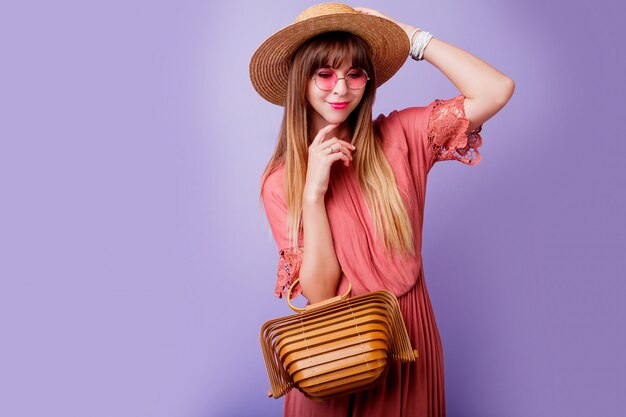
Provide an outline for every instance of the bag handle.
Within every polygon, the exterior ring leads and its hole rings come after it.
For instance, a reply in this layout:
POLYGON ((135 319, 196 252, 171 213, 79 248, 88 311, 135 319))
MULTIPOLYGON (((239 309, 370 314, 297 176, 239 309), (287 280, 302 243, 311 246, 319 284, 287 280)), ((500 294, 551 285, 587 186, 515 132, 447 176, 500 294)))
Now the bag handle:
POLYGON ((350 293, 352 289, 352 284, 348 281, 349 286, 347 291, 343 295, 339 295, 316 303, 308 305, 302 308, 294 306, 291 301, 291 294, 292 290, 300 280, 299 276, 289 287, 287 294, 287 302, 291 309, 297 312, 302 312, 318 307, 329 304, 333 302, 342 300, 347 298, 350 293))

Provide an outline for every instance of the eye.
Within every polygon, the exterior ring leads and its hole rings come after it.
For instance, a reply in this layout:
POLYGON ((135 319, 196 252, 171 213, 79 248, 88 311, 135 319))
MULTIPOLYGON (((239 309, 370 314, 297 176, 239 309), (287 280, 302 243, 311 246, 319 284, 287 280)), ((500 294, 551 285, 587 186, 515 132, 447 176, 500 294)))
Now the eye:
POLYGON ((365 72, 364 70, 360 69, 353 69, 348 72, 347 77, 354 79, 364 78, 366 77, 365 72))
POLYGON ((328 79, 333 77, 335 73, 334 72, 334 71, 327 69, 322 69, 317 72, 317 76, 323 79, 328 79))

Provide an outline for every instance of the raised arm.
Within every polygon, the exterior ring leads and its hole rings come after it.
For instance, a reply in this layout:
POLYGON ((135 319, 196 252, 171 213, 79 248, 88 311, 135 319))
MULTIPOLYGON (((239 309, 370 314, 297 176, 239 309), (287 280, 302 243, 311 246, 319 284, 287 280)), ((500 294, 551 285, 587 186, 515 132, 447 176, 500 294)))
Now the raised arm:
POLYGON ((328 124, 317 133, 309 148, 307 176, 302 199, 303 211, 303 217, 304 245, 302 263, 300 270, 300 283, 303 293, 312 304, 334 296, 342 272, 337 259, 325 205, 325 197, 328 187, 331 165, 339 160, 348 165, 351 158, 351 152, 355 149, 353 145, 330 134, 338 125, 328 124), (326 150, 329 146, 333 146, 340 151, 332 154, 326 150))
MULTIPOLYGON (((468 131, 472 131, 495 115, 510 99, 514 91, 514 81, 510 78, 479 58, 464 50, 435 37, 433 37, 424 51, 424 59, 440 70, 458 89, 466 98, 464 103, 465 115, 470 121, 468 131)), ((417 28, 390 18, 377 11, 367 8, 359 7, 354 9, 361 13, 374 15, 388 19, 399 25, 406 33, 409 38, 417 28)), ((415 33, 414 38, 418 35, 415 33)))

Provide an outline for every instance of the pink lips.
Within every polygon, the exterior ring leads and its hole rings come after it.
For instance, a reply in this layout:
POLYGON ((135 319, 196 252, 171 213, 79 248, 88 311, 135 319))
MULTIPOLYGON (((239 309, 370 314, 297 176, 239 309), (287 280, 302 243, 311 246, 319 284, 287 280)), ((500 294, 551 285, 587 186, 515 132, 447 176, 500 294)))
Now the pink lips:
POLYGON ((338 110, 345 109, 349 104, 349 102, 327 102, 332 108, 338 110))

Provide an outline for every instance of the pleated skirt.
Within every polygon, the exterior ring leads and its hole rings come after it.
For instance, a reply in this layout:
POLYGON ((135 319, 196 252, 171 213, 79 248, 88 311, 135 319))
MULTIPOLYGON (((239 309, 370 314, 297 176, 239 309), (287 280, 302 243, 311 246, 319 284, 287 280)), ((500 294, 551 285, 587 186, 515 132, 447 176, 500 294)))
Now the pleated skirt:
POLYGON ((419 350, 419 357, 414 363, 391 363, 386 379, 374 389, 323 402, 319 402, 308 399, 296 389, 291 390, 286 396, 284 404, 284 417, 445 417, 445 405, 443 353, 440 337, 424 278, 423 267, 415 285, 409 292, 398 299, 413 348, 419 350))

